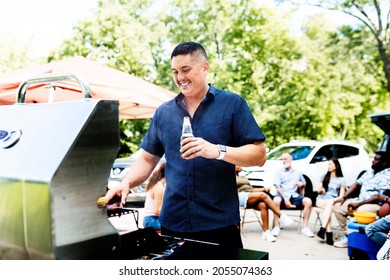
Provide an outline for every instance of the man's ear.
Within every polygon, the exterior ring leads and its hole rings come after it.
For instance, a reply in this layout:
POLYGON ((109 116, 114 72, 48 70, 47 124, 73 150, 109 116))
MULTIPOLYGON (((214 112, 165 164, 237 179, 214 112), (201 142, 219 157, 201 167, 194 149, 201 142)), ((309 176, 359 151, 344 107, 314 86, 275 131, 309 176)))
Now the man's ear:
POLYGON ((209 65, 208 61, 204 61, 202 66, 203 68, 203 70, 204 74, 208 74, 209 69, 209 65))

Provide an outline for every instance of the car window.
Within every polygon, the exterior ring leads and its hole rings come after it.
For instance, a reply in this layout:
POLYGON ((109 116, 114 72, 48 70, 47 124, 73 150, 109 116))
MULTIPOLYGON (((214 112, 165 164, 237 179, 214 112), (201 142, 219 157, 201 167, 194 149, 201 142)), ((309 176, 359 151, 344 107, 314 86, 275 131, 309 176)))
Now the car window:
POLYGON ((353 156, 357 156, 359 154, 359 150, 358 148, 344 145, 334 145, 335 153, 335 157, 339 158, 344 158, 353 156))
POLYGON ((378 147, 378 151, 382 151, 387 152, 385 151, 390 151, 390 134, 386 134, 385 136, 384 134, 383 140, 379 148, 378 147))
POLYGON ((311 163, 326 161, 334 157, 333 145, 326 145, 322 147, 321 147, 314 156, 312 160, 311 159, 311 163))
POLYGON ((289 153, 293 156, 293 160, 297 160, 306 158, 311 152, 315 147, 316 146, 305 145, 301 145, 303 146, 284 146, 272 151, 267 155, 267 159, 281 159, 281 155, 284 153, 289 153))

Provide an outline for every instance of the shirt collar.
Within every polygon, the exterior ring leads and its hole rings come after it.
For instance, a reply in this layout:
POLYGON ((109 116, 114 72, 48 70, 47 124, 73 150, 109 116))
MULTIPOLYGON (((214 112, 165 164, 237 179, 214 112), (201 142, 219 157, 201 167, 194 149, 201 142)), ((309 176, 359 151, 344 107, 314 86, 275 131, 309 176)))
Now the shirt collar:
MULTIPOLYGON (((202 100, 202 102, 211 98, 214 98, 215 94, 216 96, 216 91, 217 91, 213 84, 209 83, 209 89, 208 91, 202 100)), ((179 104, 187 110, 187 107, 185 102, 184 101, 184 95, 180 92, 176 97, 177 103, 179 104)))

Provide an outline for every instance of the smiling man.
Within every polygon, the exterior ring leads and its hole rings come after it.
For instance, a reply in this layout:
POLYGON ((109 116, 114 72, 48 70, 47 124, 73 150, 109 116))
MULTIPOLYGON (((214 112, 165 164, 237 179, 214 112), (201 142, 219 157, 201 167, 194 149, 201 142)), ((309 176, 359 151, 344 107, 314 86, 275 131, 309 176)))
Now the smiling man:
POLYGON ((263 165, 266 159, 264 143, 265 137, 256 122, 245 100, 236 94, 218 89, 207 82, 209 67, 206 51, 200 44, 193 42, 187 42, 177 45, 171 54, 171 65, 174 81, 181 91, 176 98, 161 105, 156 111, 141 146, 144 151, 118 187, 107 192, 106 196, 109 200, 116 195, 121 196, 124 203, 130 188, 138 185, 148 177, 162 156, 166 156, 166 186, 160 218, 161 234, 185 238, 205 241, 237 247, 243 247, 239 228, 240 218, 235 172, 235 165, 244 166, 263 165), (183 117, 190 117, 194 136, 180 141, 183 117))

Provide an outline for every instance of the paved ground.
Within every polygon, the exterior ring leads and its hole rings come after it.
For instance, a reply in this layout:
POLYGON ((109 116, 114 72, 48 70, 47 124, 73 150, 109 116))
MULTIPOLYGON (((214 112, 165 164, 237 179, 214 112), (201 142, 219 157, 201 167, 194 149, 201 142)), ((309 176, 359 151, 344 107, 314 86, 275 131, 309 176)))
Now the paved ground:
MULTIPOLYGON (((277 238, 276 242, 269 242, 261 239, 261 228, 254 215, 253 210, 248 210, 246 216, 246 221, 255 221, 257 222, 245 223, 242 237, 245 249, 269 252, 269 260, 349 260, 347 248, 338 248, 328 245, 318 237, 310 238, 297 233, 298 224, 297 222, 290 226, 282 229, 281 233, 277 238)), ((129 231, 136 230, 136 225, 132 214, 109 218, 114 227, 119 231, 129 231)), ((314 211, 311 216, 309 225, 315 234, 319 227, 318 222, 314 230, 315 214, 314 211)), ((298 220, 298 211, 292 210, 284 212, 298 220)), ((138 209, 140 215, 139 226, 142 228, 143 208, 138 209)), ((271 213, 270 218, 273 218, 271 213)))
MULTIPOLYGON (((261 239, 261 228, 256 219, 253 210, 247 211, 247 216, 246 220, 256 221, 252 223, 248 223, 244 225, 243 241, 245 249, 250 249, 269 252, 269 256, 270 260, 349 260, 347 248, 338 248, 329 245, 315 235, 313 238, 309 238, 301 234, 297 234, 298 222, 281 230, 280 234, 277 238, 276 242, 269 242, 261 239)), ((312 231, 316 234, 319 228, 319 222, 314 229, 315 213, 312 213, 309 224, 312 231)), ((299 211, 289 211, 284 212, 298 220, 299 211)))

